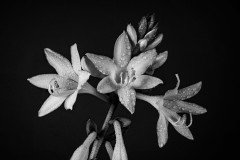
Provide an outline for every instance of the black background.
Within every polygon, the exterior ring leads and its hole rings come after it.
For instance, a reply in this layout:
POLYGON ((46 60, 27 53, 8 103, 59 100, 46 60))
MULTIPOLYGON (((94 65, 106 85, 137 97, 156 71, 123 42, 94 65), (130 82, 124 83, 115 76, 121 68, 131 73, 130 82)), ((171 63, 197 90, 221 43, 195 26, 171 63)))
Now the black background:
MULTIPOLYGON (((237 43, 236 29, 237 15, 236 4, 229 2, 213 3, 201 1, 147 1, 134 3, 119 1, 109 2, 67 3, 37 4, 30 1, 23 3, 18 3, 1 5, 1 29, 0 33, 1 45, 1 86, 2 90, 1 99, 1 148, 2 156, 6 155, 8 159, 65 160, 70 158, 73 152, 83 141, 86 137, 85 127, 86 121, 90 118, 94 120, 100 128, 109 106, 100 100, 90 95, 79 95, 73 111, 66 111, 63 106, 46 116, 39 118, 37 114, 39 109, 49 94, 46 90, 40 89, 28 83, 27 78, 44 73, 54 73, 55 71, 48 63, 43 52, 43 48, 49 48, 70 59, 70 46, 77 42, 79 52, 81 56, 88 52, 112 57, 114 42, 130 22, 136 27, 141 17, 155 12, 156 20, 159 24, 159 30, 164 36, 162 43, 156 48, 158 52, 169 50, 169 57, 165 64, 156 71, 155 75, 163 80, 164 84, 152 89, 150 93, 157 95, 164 94, 168 89, 172 89, 177 84, 174 74, 178 73, 181 80, 180 88, 202 81, 204 85, 198 95, 189 100, 207 108, 208 112, 204 115, 194 116, 193 124, 190 128, 194 136, 194 141, 187 140, 175 131, 173 127, 169 124, 169 141, 161 150, 157 145, 156 126, 158 118, 158 112, 150 105, 138 99, 135 112, 132 116, 122 105, 117 110, 115 115, 129 117, 132 121, 132 125, 124 138, 129 159, 170 159, 177 158, 182 159, 215 158, 219 156, 231 156, 237 136, 235 135, 237 126, 236 118, 233 114, 239 106, 231 104, 238 99, 233 98, 237 83, 233 83, 238 73, 229 59, 236 58, 237 50, 232 49, 237 43)), ((104 148, 100 152, 100 159, 109 159, 104 148)), ((98 80, 91 78, 89 82, 96 87, 98 80)))

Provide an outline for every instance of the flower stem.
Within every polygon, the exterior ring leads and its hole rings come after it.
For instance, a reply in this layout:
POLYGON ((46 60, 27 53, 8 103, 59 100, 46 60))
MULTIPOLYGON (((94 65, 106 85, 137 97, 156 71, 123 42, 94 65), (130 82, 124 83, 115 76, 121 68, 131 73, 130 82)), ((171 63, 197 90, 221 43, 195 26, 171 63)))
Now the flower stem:
POLYGON ((99 138, 94 141, 91 153, 90 154, 90 160, 95 159, 97 155, 103 141, 109 127, 109 121, 110 121, 113 114, 116 108, 116 105, 112 104, 111 105, 105 118, 99 138))

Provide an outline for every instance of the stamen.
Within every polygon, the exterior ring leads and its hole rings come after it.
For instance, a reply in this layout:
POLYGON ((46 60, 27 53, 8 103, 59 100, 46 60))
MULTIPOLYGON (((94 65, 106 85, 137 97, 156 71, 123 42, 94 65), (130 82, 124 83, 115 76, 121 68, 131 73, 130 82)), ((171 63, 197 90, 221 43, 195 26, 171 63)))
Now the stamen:
POLYGON ((174 123, 171 119, 173 125, 176 126, 181 126, 183 124, 177 124, 181 121, 181 117, 179 117, 179 119, 175 122, 174 123))
POLYGON ((192 115, 193 114, 189 113, 190 117, 190 124, 187 125, 188 129, 192 124, 193 120, 192 115))
POLYGON ((178 90, 180 83, 180 79, 178 75, 179 74, 175 74, 176 78, 177 78, 177 82, 176 86, 174 90, 178 90))
POLYGON ((121 72, 120 75, 120 84, 123 84, 123 76, 122 78, 123 72, 121 72))

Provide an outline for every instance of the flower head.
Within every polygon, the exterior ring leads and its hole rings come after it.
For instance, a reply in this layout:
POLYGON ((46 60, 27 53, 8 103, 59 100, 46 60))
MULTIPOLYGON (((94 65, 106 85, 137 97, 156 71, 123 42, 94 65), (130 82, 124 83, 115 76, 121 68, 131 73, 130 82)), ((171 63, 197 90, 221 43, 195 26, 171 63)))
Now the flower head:
POLYGON ((198 105, 192 103, 184 102, 183 100, 187 99, 194 96, 195 95, 200 91, 201 87, 201 82, 195 84, 185 88, 178 90, 178 89, 180 82, 178 75, 176 75, 178 81, 175 89, 167 91, 164 96, 150 96, 139 94, 137 94, 137 98, 147 101, 157 109, 159 113, 159 118, 157 124, 157 129, 158 141, 159 147, 163 147, 166 143, 168 138, 168 132, 167 128, 168 126, 168 122, 170 122, 176 130, 178 132, 185 137, 189 139, 193 140, 193 137, 189 129, 192 123, 192 114, 196 115, 204 113, 208 111, 204 108, 198 105), (190 115, 191 121, 189 125, 186 125, 186 115, 181 116, 177 113, 189 113, 190 115))
POLYGON ((39 111, 39 116, 43 116, 51 112, 56 109, 65 101, 65 109, 72 109, 73 105, 75 102, 77 97, 78 91, 82 89, 82 87, 87 88, 92 88, 86 83, 89 78, 90 74, 86 71, 81 70, 81 66, 79 54, 77 50, 77 46, 75 43, 71 48, 71 58, 72 64, 65 58, 59 54, 49 49, 44 50, 48 61, 50 65, 54 67, 58 74, 46 74, 38 75, 28 79, 29 82, 36 86, 41 88, 48 89, 49 93, 51 94, 47 100, 43 104, 39 111))
POLYGON ((115 43, 114 50, 114 57, 113 59, 103 56, 96 55, 88 53, 86 55, 92 62, 95 66, 102 74, 107 75, 98 83, 97 90, 101 93, 108 93, 116 91, 119 97, 120 102, 133 114, 135 110, 136 93, 134 89, 148 89, 152 88, 163 82, 159 79, 148 75, 143 75, 149 66, 152 65, 156 58, 157 54, 155 49, 150 50, 142 53, 135 57, 131 58, 131 46, 126 32, 123 32, 118 38, 115 43))

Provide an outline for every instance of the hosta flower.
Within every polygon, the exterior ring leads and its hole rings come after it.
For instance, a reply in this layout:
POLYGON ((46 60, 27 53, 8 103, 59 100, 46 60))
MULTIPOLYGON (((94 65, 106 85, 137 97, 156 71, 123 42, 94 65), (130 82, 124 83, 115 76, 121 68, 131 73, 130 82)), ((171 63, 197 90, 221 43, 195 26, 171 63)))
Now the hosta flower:
POLYGON ((72 64, 65 58, 59 54, 49 49, 44 50, 48 61, 50 65, 54 67, 58 74, 46 74, 38 75, 28 79, 30 83, 36 86, 41 88, 48 89, 49 93, 51 94, 47 100, 43 104, 39 111, 39 116, 43 116, 51 112, 56 109, 65 101, 65 109, 72 109, 74 103, 75 103, 79 91, 83 86, 85 91, 89 89, 92 89, 90 85, 85 82, 89 79, 90 73, 81 70, 81 66, 80 59, 77 49, 77 44, 71 46, 71 58, 72 64))
POLYGON ((97 86, 97 90, 101 93, 108 93, 116 91, 119 97, 120 102, 133 114, 135 110, 136 93, 134 89, 148 89, 152 88, 163 82, 159 79, 148 75, 143 75, 148 67, 153 64, 157 54, 155 49, 144 52, 137 56, 131 59, 131 48, 129 40, 127 35, 124 31, 118 38, 115 43, 114 50, 114 57, 115 58, 111 59, 105 56, 101 56, 93 54, 87 53, 86 55, 92 62, 99 71, 107 76, 102 79, 97 86))
POLYGON ((114 121, 114 124, 113 122, 116 138, 116 142, 112 155, 112 160, 126 160, 128 159, 126 150, 123 139, 122 135, 121 126, 119 122, 118 121, 114 121))
POLYGON ((92 144, 95 139, 97 135, 96 132, 92 132, 92 134, 91 132, 81 146, 76 149, 73 154, 70 160, 88 160, 89 152, 90 145, 92 144))
POLYGON ((166 143, 168 138, 168 133, 167 129, 169 121, 177 131, 182 135, 187 138, 192 140, 194 138, 193 137, 189 129, 189 128, 192 123, 192 114, 196 115, 205 113, 207 110, 197 105, 192 103, 184 102, 183 100, 190 98, 197 94, 200 91, 201 87, 201 82, 195 84, 185 88, 178 90, 178 89, 180 82, 178 75, 176 75, 178 81, 175 89, 167 91, 164 96, 146 96, 148 95, 137 94, 137 98, 141 99, 146 101, 152 105, 158 110, 159 114, 159 118, 157 124, 157 129, 158 141, 159 147, 163 147, 166 143), (177 113, 189 113, 190 115, 191 121, 189 125, 186 125, 186 115, 181 116, 177 113))

